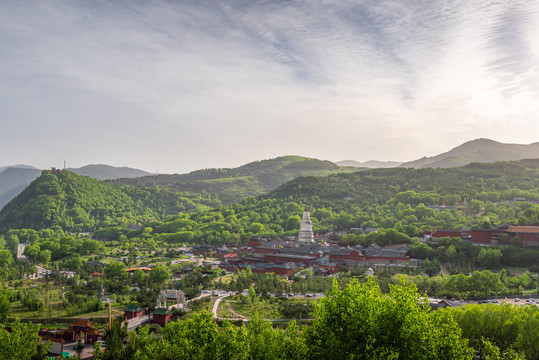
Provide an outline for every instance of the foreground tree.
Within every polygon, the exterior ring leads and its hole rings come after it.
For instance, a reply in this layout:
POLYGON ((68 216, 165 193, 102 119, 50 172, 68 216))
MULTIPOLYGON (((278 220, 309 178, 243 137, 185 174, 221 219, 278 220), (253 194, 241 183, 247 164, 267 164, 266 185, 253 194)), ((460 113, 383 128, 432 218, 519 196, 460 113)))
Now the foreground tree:
POLYGON ((74 347, 75 352, 77 353, 77 357, 80 359, 81 359, 81 355, 85 347, 85 345, 81 342, 83 341, 79 339, 74 347))
POLYGON ((102 351, 99 349, 94 352, 94 358, 97 360, 132 359, 132 349, 130 346, 126 345, 128 337, 127 325, 123 321, 123 317, 116 317, 112 322, 107 325, 104 331, 104 339, 106 344, 106 350, 102 351))
POLYGON ((430 312, 428 305, 422 304, 415 285, 390 285, 390 294, 382 294, 378 285, 372 278, 364 284, 360 284, 356 281, 350 283, 340 292, 335 281, 332 291, 315 307, 315 319, 312 327, 306 330, 306 339, 311 358, 324 359, 471 359, 473 352, 461 335, 461 331, 451 317, 442 312, 430 312))
POLYGON ((33 325, 30 323, 21 323, 17 321, 11 325, 11 332, 8 332, 5 328, 0 328, 0 358, 5 360, 36 359, 45 359, 47 354, 48 344, 41 344, 41 339, 38 334, 39 330, 39 325, 33 325))
POLYGON ((486 348, 483 344, 486 339, 494 345, 507 352, 513 349, 522 353, 529 359, 539 359, 539 309, 535 306, 512 306, 509 304, 500 305, 490 304, 488 305, 468 305, 456 308, 447 308, 442 311, 449 313, 461 328, 465 337, 470 340, 471 344, 477 349, 486 348))

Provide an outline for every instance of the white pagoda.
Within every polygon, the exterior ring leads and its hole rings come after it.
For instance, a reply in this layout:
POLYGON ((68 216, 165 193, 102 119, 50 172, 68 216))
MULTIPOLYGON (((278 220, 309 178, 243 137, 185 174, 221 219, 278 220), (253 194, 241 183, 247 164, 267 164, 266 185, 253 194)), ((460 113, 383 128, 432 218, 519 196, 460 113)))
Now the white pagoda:
POLYGON ((303 243, 313 243, 314 241, 314 237, 312 229, 312 222, 310 218, 309 209, 306 207, 304 211, 303 217, 301 222, 300 225, 300 230, 298 238, 298 242, 303 243))

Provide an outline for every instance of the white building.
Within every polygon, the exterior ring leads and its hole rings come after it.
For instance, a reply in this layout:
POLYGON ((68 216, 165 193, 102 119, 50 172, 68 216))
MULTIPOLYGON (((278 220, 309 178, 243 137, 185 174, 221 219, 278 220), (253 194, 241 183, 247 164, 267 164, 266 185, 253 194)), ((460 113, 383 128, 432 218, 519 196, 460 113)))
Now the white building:
POLYGON ((302 220, 300 226, 300 230, 298 238, 298 241, 302 243, 313 243, 314 241, 314 235, 312 229, 312 223, 308 209, 309 208, 305 208, 302 220))

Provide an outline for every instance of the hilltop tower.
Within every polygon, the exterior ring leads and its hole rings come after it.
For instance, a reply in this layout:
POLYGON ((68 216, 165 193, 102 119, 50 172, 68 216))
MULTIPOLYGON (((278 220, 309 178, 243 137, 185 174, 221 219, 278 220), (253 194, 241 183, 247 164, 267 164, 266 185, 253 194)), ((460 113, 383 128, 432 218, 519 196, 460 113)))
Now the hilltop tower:
POLYGON ((300 224, 300 230, 298 238, 298 242, 305 243, 310 243, 314 242, 314 237, 312 229, 312 222, 310 218, 309 209, 307 206, 304 210, 304 212, 302 220, 300 224))
POLYGON ((101 281, 100 284, 100 285, 98 289, 97 295, 98 299, 102 300, 102 302, 105 298, 104 295, 104 289, 101 281))

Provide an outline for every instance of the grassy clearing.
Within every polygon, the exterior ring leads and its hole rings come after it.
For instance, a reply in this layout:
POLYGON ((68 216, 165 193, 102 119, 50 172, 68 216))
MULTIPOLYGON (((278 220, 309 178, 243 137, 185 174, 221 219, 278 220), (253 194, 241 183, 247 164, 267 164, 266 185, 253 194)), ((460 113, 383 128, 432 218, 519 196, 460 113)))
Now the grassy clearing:
POLYGON ((228 274, 230 275, 227 275, 220 277, 222 283, 226 285, 230 284, 235 275, 232 274, 228 274))
POLYGON ((230 310, 230 306, 229 302, 225 300, 220 302, 217 312, 218 317, 235 317, 234 314, 232 314, 230 310))
POLYGON ((242 303, 238 296, 235 296, 229 303, 233 311, 243 316, 248 317, 252 317, 256 314, 260 315, 266 319, 279 319, 283 318, 282 314, 279 311, 280 306, 279 302, 273 303, 271 301, 260 298, 256 298, 255 302, 251 303, 242 303))
MULTIPOLYGON (((266 299, 257 297, 255 303, 249 303, 247 297, 237 296, 233 296, 226 301, 230 306, 234 313, 230 314, 229 308, 225 304, 221 304, 219 308, 223 315, 228 313, 232 317, 239 315, 249 318, 257 314, 267 319, 290 319, 282 313, 283 305, 304 304, 311 304, 315 300, 309 299, 301 299, 297 298, 293 299, 282 299, 274 298, 266 299)), ((306 317, 313 315, 309 314, 306 317)))
MULTIPOLYGON (((39 310, 30 310, 24 306, 20 301, 12 301, 11 308, 10 320, 20 319, 22 321, 31 321, 35 323, 44 323, 56 325, 67 325, 73 322, 73 318, 105 318, 109 314, 106 308, 102 310, 93 312, 81 312, 80 307, 75 306, 63 307, 62 295, 68 291, 68 287, 50 283, 46 283, 42 279, 31 283, 34 287, 37 300, 43 303, 43 308, 39 310)), ((26 289, 31 289, 30 282, 24 282, 23 286, 15 287, 12 286, 8 288, 13 292, 26 289)), ((112 310, 113 314, 123 314, 123 305, 113 305, 112 310)))

